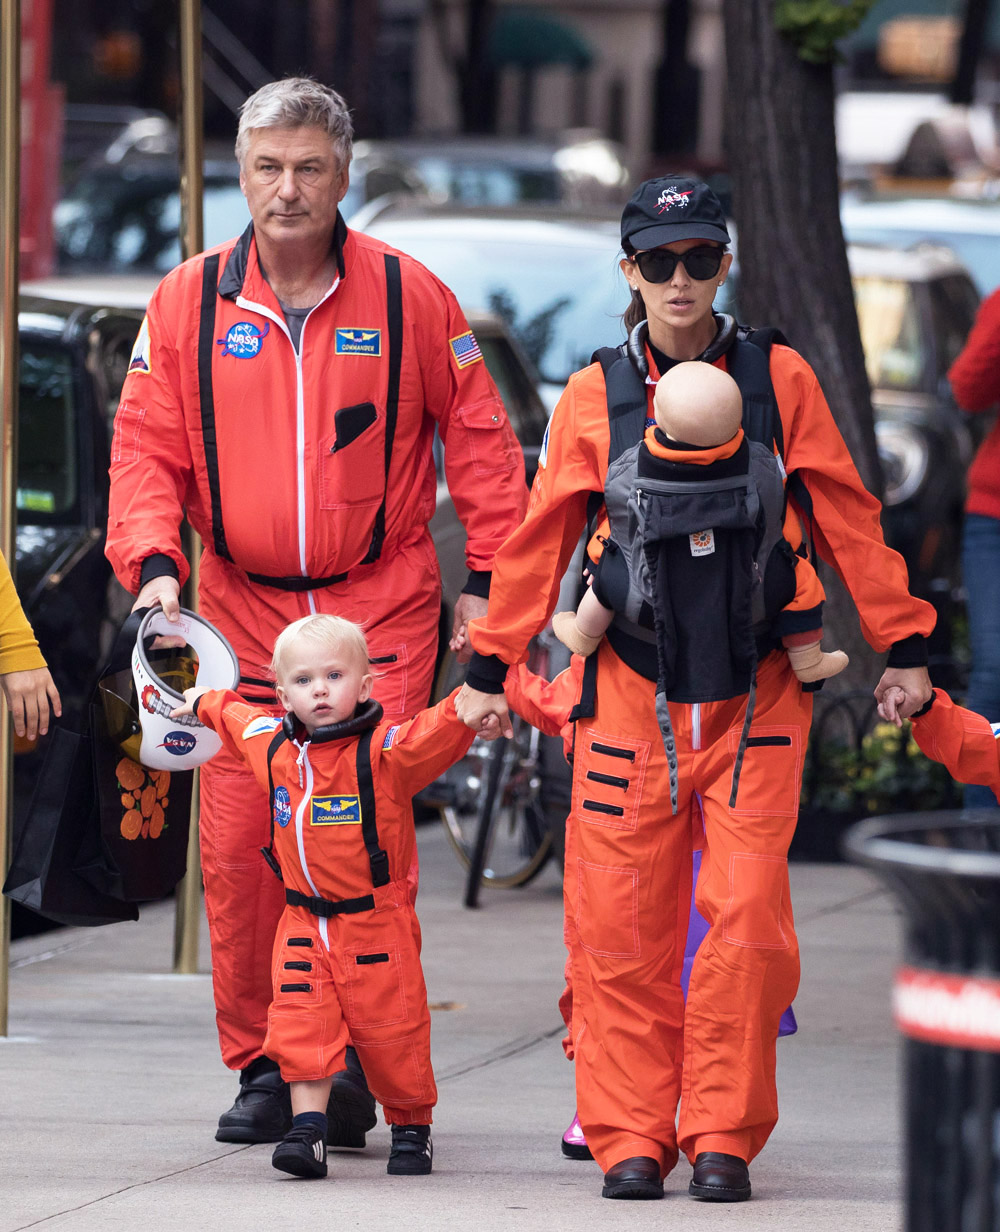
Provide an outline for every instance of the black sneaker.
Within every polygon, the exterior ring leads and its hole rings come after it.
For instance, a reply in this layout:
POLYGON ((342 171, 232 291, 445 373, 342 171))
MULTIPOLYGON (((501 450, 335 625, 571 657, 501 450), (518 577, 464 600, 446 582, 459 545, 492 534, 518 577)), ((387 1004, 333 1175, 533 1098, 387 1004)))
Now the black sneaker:
POLYGON ((272 1167, 301 1178, 321 1178, 327 1176, 326 1147, 322 1132, 314 1126, 293 1126, 277 1146, 272 1155, 272 1167))
POLYGON ((397 1125, 391 1126, 392 1144, 386 1171, 392 1175, 425 1175, 432 1171, 433 1149, 429 1125, 397 1125))
POLYGON ((220 1117, 216 1137, 218 1141, 240 1143, 263 1143, 280 1141, 292 1125, 292 1117, 289 1088, 281 1078, 278 1064, 266 1057, 261 1056, 240 1073, 240 1090, 232 1107, 220 1117))
POLYGON ((355 1049, 349 1046, 346 1050, 346 1069, 334 1075, 327 1107, 328 1129, 326 1140, 328 1147, 363 1149, 366 1144, 366 1132, 377 1124, 377 1114, 375 1100, 369 1089, 367 1081, 355 1049))

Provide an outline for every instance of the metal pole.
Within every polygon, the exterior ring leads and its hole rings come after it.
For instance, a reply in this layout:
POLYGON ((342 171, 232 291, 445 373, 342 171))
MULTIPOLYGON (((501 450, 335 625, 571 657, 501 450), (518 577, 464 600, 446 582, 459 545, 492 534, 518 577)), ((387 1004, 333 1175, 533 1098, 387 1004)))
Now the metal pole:
MULTIPOLYGON (((203 250, 203 115, 201 66, 202 46, 200 0, 180 0, 181 150, 180 198, 181 202, 181 251, 184 260, 203 250)), ((197 971, 201 899, 201 874, 199 844, 200 788, 199 773, 196 769, 192 793, 186 876, 177 887, 174 947, 174 972, 189 974, 197 971)), ((197 607, 198 567, 201 545, 198 535, 189 528, 187 538, 188 557, 191 567, 188 604, 193 611, 197 607)))
MULTIPOLYGON (((20 131, 20 0, 0 0, 0 398, 2 402, 2 441, 0 445, 0 549, 14 576, 16 567, 16 496, 15 485, 17 412, 19 388, 17 314, 19 237, 20 131)), ((0 858, 4 875, 9 867, 11 848, 12 782, 12 727, 7 707, 0 702, 0 858)), ((0 1036, 8 1035, 10 914, 10 900, 0 895, 0 1036)))

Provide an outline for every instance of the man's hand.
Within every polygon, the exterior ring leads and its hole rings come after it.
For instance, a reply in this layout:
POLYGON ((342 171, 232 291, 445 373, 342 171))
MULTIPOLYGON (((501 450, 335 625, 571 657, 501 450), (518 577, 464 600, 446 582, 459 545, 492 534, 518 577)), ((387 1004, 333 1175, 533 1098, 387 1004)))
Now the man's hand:
POLYGON ((901 727, 901 720, 910 716, 925 705, 932 695, 933 690, 926 667, 909 668, 887 668, 875 689, 874 694, 881 715, 901 727), (894 690, 887 699, 888 690, 894 690))
POLYGON ((488 599, 462 592, 455 604, 453 629, 449 647, 455 653, 459 663, 467 663, 471 658, 473 650, 467 631, 467 625, 470 620, 486 616, 488 608, 488 599))
POLYGON ((179 601, 180 587, 178 579, 165 575, 151 579, 141 588, 131 610, 151 607, 159 603, 167 619, 172 622, 179 621, 180 605, 179 601))
POLYGON ((477 732, 484 740, 491 741, 502 735, 511 738, 513 734, 506 697, 502 692, 497 694, 486 693, 473 689, 465 683, 456 697, 455 704, 457 715, 465 724, 477 732), (497 720, 496 725, 490 721, 490 716, 495 716, 497 720))
POLYGON ((0 686, 10 710, 16 735, 33 741, 40 735, 45 735, 49 727, 50 703, 53 714, 58 717, 62 714, 61 699, 48 668, 42 668, 11 672, 0 675, 0 686))

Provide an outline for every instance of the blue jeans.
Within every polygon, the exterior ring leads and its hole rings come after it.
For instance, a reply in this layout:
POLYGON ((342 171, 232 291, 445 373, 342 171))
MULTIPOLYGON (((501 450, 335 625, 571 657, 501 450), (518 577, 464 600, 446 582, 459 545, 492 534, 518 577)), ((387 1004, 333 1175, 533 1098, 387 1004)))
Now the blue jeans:
MULTIPOLYGON (((1000 721, 1000 519, 969 513, 964 522, 962 546, 963 577, 966 591, 971 658, 971 668, 966 706, 993 722, 1000 721)), ((965 788, 964 801, 966 807, 997 807, 997 799, 988 787, 970 784, 965 788)))

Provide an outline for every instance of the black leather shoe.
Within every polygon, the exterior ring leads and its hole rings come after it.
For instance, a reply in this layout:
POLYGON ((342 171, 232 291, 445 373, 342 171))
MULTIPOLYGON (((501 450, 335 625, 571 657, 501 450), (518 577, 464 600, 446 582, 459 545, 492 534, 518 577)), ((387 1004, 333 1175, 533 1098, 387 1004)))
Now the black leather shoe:
POLYGON ((327 1108, 328 1128, 326 1142, 329 1147, 361 1149, 366 1145, 366 1132, 375 1126, 378 1120, 375 1103, 355 1049, 349 1046, 346 1050, 346 1069, 334 1075, 327 1108))
POLYGON ((693 1176, 689 1186, 689 1195, 699 1199, 718 1202, 736 1202, 748 1200, 752 1195, 747 1163, 738 1156, 715 1152, 701 1152, 696 1157, 693 1176))
POLYGON ((266 1057, 260 1056, 240 1073, 240 1090, 232 1107, 220 1117, 215 1140, 238 1143, 263 1143, 280 1141, 291 1127, 292 1119, 289 1088, 281 1078, 278 1064, 266 1057))
POLYGON ((603 1198, 620 1199, 661 1199, 664 1195, 659 1163, 651 1157, 631 1157, 616 1164, 605 1174, 602 1194, 603 1198))

